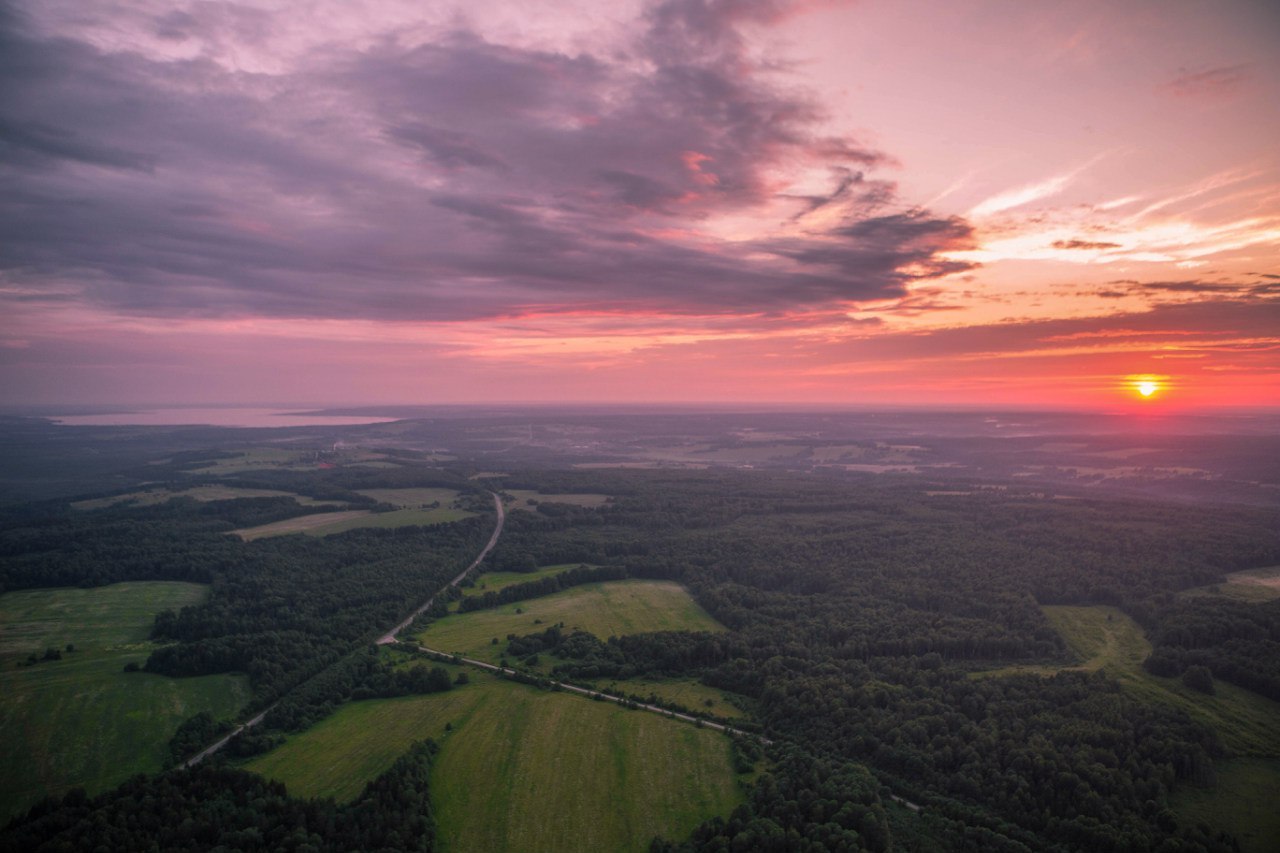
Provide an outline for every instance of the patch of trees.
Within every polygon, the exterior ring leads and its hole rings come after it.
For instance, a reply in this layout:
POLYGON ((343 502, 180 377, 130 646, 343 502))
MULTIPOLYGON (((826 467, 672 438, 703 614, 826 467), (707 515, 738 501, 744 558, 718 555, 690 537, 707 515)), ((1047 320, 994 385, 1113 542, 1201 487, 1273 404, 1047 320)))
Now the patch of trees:
POLYGON ((552 594, 574 586, 627 579, 628 574, 625 568, 612 566, 594 567, 581 565, 547 577, 506 587, 500 590, 490 591, 462 598, 459 603, 458 612, 465 612, 496 607, 509 603, 526 600, 552 594))
POLYGON ((1170 601, 1154 615, 1152 632, 1153 652, 1144 665, 1148 671, 1160 676, 1185 678, 1194 670, 1188 685, 1203 692, 1212 692, 1212 678, 1217 677, 1280 701, 1280 600, 1262 603, 1248 603, 1215 596, 1196 596, 1170 601))
MULTIPOLYGON (((1277 561, 1280 536, 1264 512, 1105 500, 1051 502, 1010 489, 939 501, 925 498, 916 480, 801 477, 717 472, 636 472, 632 489, 585 520, 534 517, 515 523, 504 547, 544 562, 610 560, 637 577, 676 577, 731 632, 702 647, 690 637, 653 635, 609 640, 550 632, 509 640, 509 653, 547 651, 569 660, 555 671, 561 677, 620 677, 647 672, 701 676, 706 683, 755 698, 767 736, 793 743, 832 764, 865 763, 912 800, 934 798, 928 831, 950 840, 941 849, 1154 850, 1166 841, 1183 850, 1231 850, 1231 841, 1201 833, 1180 834, 1166 806, 1175 786, 1211 784, 1220 746, 1210 731, 1177 711, 1132 700, 1106 675, 972 679, 965 670, 977 661, 1065 660, 1065 646, 1039 610, 1042 603, 1116 604, 1136 615, 1147 613, 1151 596, 1213 581, 1225 571, 1277 561)), ((821 834, 815 827, 791 831, 771 817, 757 849, 801 849, 821 834)), ((729 849, 747 817, 729 834, 711 834, 707 849, 729 849)), ((578 480, 576 491, 607 491, 578 480)), ((526 474, 522 484, 536 488, 537 475, 526 474)))
POLYGON ((60 799, 47 799, 10 824, 0 835, 0 850, 4 853, 51 853, 68 850, 159 850, 186 851, 229 850, 254 851, 430 851, 434 849, 435 823, 429 795, 429 772, 437 746, 426 740, 415 745, 386 772, 368 784, 356 801, 339 807, 331 800, 304 800, 289 796, 284 785, 242 770, 204 765, 151 777, 137 776, 110 792, 91 799, 79 788, 60 799))

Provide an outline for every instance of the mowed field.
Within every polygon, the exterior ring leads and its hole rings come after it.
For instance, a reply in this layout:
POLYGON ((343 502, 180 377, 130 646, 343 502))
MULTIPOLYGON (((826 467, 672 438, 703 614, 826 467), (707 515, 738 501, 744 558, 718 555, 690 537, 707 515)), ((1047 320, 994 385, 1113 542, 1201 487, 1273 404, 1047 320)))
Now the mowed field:
POLYGON ((318 501, 312 498, 285 491, 224 486, 220 485, 203 485, 181 490, 147 489, 120 495, 74 502, 70 505, 75 509, 90 510, 122 504, 141 506, 160 504, 179 497, 189 497, 200 502, 209 502, 242 498, 267 497, 293 497, 297 503, 306 506, 341 506, 342 504, 330 501, 318 501))
POLYGON ((524 635, 544 630, 552 625, 564 623, 564 631, 583 630, 605 639, 611 636, 671 630, 720 631, 725 629, 700 607, 683 587, 672 581, 628 580, 579 586, 548 596, 463 614, 451 614, 431 623, 416 639, 429 648, 495 662, 501 655, 508 634, 524 635))
MULTIPOLYGON (((1213 790, 1185 790, 1175 801, 1179 817, 1189 825, 1201 821, 1239 836, 1250 853, 1271 853, 1280 823, 1275 807, 1276 799, 1265 792, 1280 794, 1280 703, 1217 679, 1214 697, 1189 689, 1178 679, 1155 677, 1141 667, 1152 648, 1139 625, 1116 608, 1099 606, 1044 606, 1045 614, 1083 663, 1064 669, 1105 670, 1130 692, 1146 701, 1173 705, 1214 730, 1235 758, 1216 765, 1217 782, 1213 790)), ((1029 671, 1049 675, 1059 670, 1046 667, 1010 667, 987 675, 1029 671)))
POLYGON ((220 717, 234 715, 249 699, 247 680, 240 676, 214 676, 186 679, 172 679, 147 673, 123 673, 126 662, 144 663, 152 647, 147 638, 155 612, 200 603, 208 595, 206 586, 174 582, 138 582, 91 589, 30 590, 0 594, 0 782, 0 822, 8 819, 48 794, 58 794, 82 785, 91 795, 108 789, 136 773, 158 771, 166 760, 168 741, 182 720, 205 709, 220 717), (32 652, 43 653, 47 647, 63 648, 74 643, 75 652, 63 652, 62 659, 25 667, 17 666, 32 652))
POLYGON ((445 507, 434 509, 404 509, 381 513, 373 513, 367 510, 355 510, 307 515, 246 529, 231 531, 246 541, 267 537, 303 533, 313 536, 325 536, 360 528, 391 528, 411 526, 425 526, 452 522, 475 514, 467 511, 445 507))
POLYGON ((564 693, 542 691, 472 671, 472 683, 442 694, 352 703, 271 753, 250 763, 247 768, 285 782, 294 794, 351 799, 365 783, 387 767, 415 740, 432 737, 443 745, 432 776, 432 799, 439 825, 438 850, 463 851, 644 851, 655 834, 679 839, 706 818, 727 814, 743 800, 730 761, 728 740, 719 733, 651 714, 564 693))
POLYGON ((539 503, 558 503, 590 508, 604 505, 610 499, 609 495, 590 493, 551 493, 545 494, 533 490, 507 489, 503 492, 516 500, 508 508, 512 509, 535 510, 536 506, 529 503, 530 499, 539 503))

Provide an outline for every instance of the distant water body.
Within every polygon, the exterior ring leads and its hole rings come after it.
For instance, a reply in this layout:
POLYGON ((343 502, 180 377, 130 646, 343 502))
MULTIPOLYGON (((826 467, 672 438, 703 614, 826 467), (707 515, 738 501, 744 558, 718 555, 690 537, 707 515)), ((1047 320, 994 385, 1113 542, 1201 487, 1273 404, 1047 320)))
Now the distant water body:
POLYGON ((162 408, 135 411, 74 415, 50 415, 50 420, 62 425, 107 426, 168 426, 197 425, 227 427, 249 427, 258 428, 361 425, 394 421, 393 417, 363 416, 338 416, 270 408, 162 408))

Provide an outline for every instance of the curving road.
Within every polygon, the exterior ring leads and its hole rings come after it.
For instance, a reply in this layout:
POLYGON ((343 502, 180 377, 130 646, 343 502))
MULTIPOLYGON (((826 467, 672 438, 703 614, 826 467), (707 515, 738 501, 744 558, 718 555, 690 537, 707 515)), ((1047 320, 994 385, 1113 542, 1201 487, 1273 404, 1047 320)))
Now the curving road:
MULTIPOLYGON (((270 711, 274 709, 277 703, 273 704, 249 720, 235 727, 231 732, 181 764, 182 767, 188 768, 200 763, 209 756, 221 750, 235 737, 243 732, 260 724, 270 711)), ((501 533, 505 519, 505 512, 501 499, 497 493, 489 492, 494 500, 497 516, 496 525, 486 545, 476 558, 456 577, 445 588, 458 585, 470 571, 480 564, 495 546, 501 533)), ((376 641, 379 645, 395 642, 396 634, 405 629, 415 619, 429 608, 435 599, 435 594, 428 599, 408 617, 376 641)))
MULTIPOLYGON (((446 585, 445 589, 457 586, 466 576, 470 572, 480 564, 496 545, 504 525, 505 519, 505 512, 503 504, 498 494, 491 492, 495 505, 497 516, 496 524, 492 534, 484 548, 475 559, 457 576, 446 585)), ((382 645, 396 642, 396 635, 407 628, 411 623, 431 606, 439 593, 430 597, 418 608, 404 620, 377 640, 377 644, 382 645)))

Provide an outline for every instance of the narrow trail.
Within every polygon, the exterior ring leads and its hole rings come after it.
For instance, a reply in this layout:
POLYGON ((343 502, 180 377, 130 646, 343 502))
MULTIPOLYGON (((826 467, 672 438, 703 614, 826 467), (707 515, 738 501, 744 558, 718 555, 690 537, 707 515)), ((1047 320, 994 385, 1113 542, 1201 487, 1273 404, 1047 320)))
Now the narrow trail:
MULTIPOLYGON (((232 731, 181 764, 183 768, 193 767, 222 749, 234 738, 243 732, 259 725, 278 703, 278 701, 247 721, 236 726, 232 731)), ((480 564, 496 545, 505 521, 505 512, 501 499, 498 494, 491 492, 495 505, 497 516, 495 527, 486 545, 479 554, 460 574, 450 581, 446 588, 456 586, 473 569, 480 564)), ((406 618, 376 641, 380 645, 395 642, 396 634, 403 630, 431 606, 435 599, 437 592, 406 618)))

